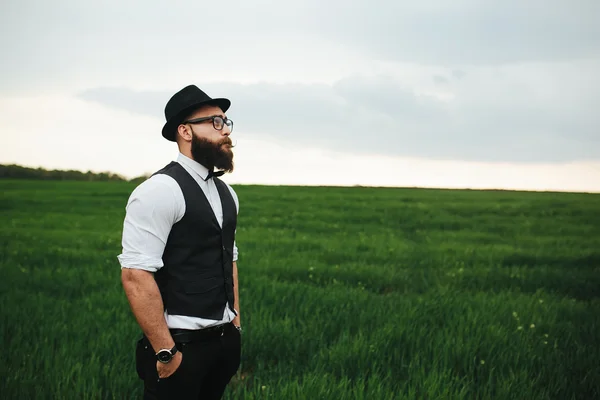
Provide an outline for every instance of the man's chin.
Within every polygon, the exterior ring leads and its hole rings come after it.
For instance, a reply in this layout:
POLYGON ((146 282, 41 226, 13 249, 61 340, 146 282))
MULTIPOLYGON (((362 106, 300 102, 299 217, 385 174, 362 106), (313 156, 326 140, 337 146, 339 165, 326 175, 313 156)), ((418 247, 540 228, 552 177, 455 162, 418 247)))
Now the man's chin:
POLYGON ((216 162, 215 165, 216 168, 230 172, 233 170, 233 158, 231 157, 227 157, 226 160, 222 160, 222 162, 216 162))
POLYGON ((231 160, 233 159, 233 152, 231 149, 231 147, 227 147, 223 149, 221 149, 225 158, 227 158, 231 160))

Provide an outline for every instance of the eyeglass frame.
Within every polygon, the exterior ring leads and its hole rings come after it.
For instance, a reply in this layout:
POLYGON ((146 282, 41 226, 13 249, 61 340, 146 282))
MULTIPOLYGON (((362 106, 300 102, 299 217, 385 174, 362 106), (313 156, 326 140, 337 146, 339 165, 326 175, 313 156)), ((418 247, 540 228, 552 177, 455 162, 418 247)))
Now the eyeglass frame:
POLYGON ((233 128, 234 124, 232 120, 226 117, 225 117, 218 115, 213 115, 213 116, 197 118, 183 121, 182 124, 197 124, 211 120, 212 120, 213 128, 220 131, 220 130, 224 129, 225 126, 229 126, 230 130, 230 134, 233 130, 233 128), (219 118, 223 120, 223 124, 222 128, 218 129, 215 125, 215 118, 219 118), (232 123, 230 124, 232 125, 228 125, 228 122, 232 123))

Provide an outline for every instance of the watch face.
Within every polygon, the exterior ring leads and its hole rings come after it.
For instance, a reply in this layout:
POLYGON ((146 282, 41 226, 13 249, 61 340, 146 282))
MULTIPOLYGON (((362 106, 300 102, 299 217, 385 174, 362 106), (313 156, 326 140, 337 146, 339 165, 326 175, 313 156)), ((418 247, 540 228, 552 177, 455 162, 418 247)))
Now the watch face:
POLYGON ((170 352, 166 350, 165 350, 158 352, 157 357, 158 361, 165 363, 169 362, 171 360, 172 356, 170 352))

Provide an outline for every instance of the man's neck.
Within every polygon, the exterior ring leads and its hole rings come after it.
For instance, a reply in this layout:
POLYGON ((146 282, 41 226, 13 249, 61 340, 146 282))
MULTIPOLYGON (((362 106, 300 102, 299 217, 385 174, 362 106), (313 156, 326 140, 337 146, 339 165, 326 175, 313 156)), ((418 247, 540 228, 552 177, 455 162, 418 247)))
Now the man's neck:
POLYGON ((193 158, 194 157, 190 154, 185 154, 185 153, 180 151, 180 154, 186 157, 190 161, 203 167, 204 168, 208 171, 215 169, 213 168, 208 167, 203 163, 199 162, 193 158))
POLYGON ((193 160, 193 156, 192 155, 190 147, 182 149, 180 146, 179 151, 180 153, 188 158, 193 160))

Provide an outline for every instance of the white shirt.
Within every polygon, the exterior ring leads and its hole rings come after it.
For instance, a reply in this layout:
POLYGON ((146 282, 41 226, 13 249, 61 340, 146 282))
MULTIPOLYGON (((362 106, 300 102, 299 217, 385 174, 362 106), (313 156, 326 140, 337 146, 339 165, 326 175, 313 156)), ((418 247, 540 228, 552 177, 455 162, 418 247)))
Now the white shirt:
MULTIPOLYGON (((186 208, 184 196, 178 183, 170 176, 163 174, 158 174, 149 178, 134 189, 127 202, 122 239, 122 253, 117 257, 122 268, 142 269, 154 273, 163 267, 162 257, 169 234, 173 225, 183 218, 186 208)), ((201 188, 209 202, 221 227, 223 216, 221 200, 213 179, 204 181, 208 174, 209 169, 180 153, 176 161, 191 175, 201 188)), ((232 321, 236 315, 226 305, 222 320, 213 320, 177 315, 172 315, 165 311, 165 318, 169 328, 192 329, 200 329, 232 321)), ((231 186, 226 184, 232 194, 236 207, 236 212, 239 212, 239 201, 237 195, 231 186)), ((237 261, 238 255, 238 250, 234 239, 233 254, 233 261, 237 261)))

